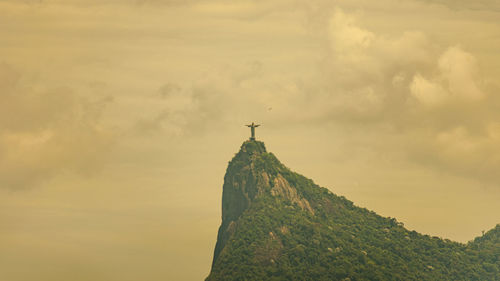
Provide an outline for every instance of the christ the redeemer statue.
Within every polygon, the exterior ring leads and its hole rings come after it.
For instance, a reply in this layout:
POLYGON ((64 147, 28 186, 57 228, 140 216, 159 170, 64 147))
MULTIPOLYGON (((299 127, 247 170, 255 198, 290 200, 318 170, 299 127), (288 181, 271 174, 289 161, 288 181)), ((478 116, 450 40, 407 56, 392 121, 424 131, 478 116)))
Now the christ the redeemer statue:
POLYGON ((254 124, 254 122, 251 123, 253 124, 247 125, 246 126, 251 128, 251 135, 250 140, 255 140, 255 128, 260 126, 260 124, 254 124))

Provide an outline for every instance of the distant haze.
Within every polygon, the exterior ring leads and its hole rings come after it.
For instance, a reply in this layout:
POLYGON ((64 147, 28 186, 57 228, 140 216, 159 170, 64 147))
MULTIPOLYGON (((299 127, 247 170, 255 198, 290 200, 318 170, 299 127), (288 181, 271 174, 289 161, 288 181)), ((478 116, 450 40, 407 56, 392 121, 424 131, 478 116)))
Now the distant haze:
POLYGON ((94 0, 0 0, 0 281, 201 280, 208 275, 220 222, 222 182, 227 163, 251 132, 244 124, 260 123, 255 135, 287 166, 361 206, 406 223, 406 228, 466 243, 500 222, 500 7, 497 0, 465 1, 439 0, 266 1, 94 0))

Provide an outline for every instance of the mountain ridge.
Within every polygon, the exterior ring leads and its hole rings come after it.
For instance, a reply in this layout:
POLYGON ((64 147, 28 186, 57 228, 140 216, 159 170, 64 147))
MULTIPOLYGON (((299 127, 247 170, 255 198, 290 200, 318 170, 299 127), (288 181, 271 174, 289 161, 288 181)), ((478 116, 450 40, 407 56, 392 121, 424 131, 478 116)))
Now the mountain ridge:
POLYGON ((407 230, 393 218, 386 218, 364 208, 358 207, 344 197, 335 195, 327 189, 316 185, 312 180, 292 171, 284 165, 271 153, 267 151, 263 142, 251 140, 244 142, 239 151, 229 163, 224 179, 222 206, 222 221, 218 234, 211 271, 206 281, 217 280, 500 280, 499 239, 500 225, 468 244, 464 244, 407 230))

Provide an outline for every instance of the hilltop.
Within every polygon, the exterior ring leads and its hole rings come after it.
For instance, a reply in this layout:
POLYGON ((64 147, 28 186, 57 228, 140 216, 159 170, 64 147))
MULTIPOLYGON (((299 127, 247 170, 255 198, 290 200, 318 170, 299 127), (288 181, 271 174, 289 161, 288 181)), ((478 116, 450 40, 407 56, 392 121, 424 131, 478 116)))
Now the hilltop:
POLYGON ((317 185, 311 180, 287 168, 271 153, 267 151, 263 142, 251 140, 243 143, 240 150, 229 163, 224 179, 222 206, 222 223, 219 229, 211 271, 206 281, 224 280, 423 280, 500 280, 500 225, 468 244, 464 244, 407 230, 397 219, 382 217, 374 212, 357 206, 345 198, 317 185))

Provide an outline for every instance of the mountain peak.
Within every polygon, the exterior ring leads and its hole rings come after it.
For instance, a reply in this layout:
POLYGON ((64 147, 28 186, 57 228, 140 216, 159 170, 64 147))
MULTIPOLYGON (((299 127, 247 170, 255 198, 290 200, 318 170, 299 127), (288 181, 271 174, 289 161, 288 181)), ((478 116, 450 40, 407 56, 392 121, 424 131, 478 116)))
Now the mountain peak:
POLYGON ((393 218, 386 218, 364 208, 357 207, 349 200, 315 184, 312 180, 292 171, 284 165, 271 153, 267 151, 263 142, 249 139, 243 143, 239 151, 229 163, 224 179, 222 199, 222 223, 218 232, 211 272, 206 281, 220 280, 500 280, 500 263, 497 258, 500 250, 500 242, 498 238, 499 226, 474 242, 466 245, 409 231, 393 218))
POLYGON ((268 152, 267 151, 264 142, 259 141, 255 140, 247 140, 241 145, 240 152, 251 154, 260 154, 268 152))
POLYGON ((224 179, 222 202, 222 223, 219 229, 218 238, 214 255, 214 263, 235 229, 236 223, 242 214, 259 198, 268 196, 286 199, 303 209, 307 209, 309 212, 314 213, 308 201, 301 196, 292 183, 286 179, 286 175, 292 173, 271 153, 267 152, 264 143, 256 140, 247 140, 242 145, 239 151, 229 163, 224 179))

